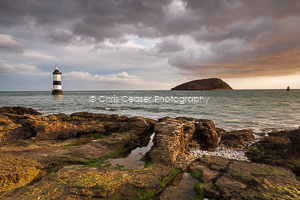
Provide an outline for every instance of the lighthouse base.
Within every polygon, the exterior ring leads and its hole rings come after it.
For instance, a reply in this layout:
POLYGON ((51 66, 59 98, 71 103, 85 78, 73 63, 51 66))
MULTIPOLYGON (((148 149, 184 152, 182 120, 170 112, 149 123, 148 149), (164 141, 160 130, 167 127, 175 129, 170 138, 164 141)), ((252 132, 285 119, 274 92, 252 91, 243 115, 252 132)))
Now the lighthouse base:
POLYGON ((62 90, 53 90, 51 94, 54 95, 63 95, 63 94, 62 90))

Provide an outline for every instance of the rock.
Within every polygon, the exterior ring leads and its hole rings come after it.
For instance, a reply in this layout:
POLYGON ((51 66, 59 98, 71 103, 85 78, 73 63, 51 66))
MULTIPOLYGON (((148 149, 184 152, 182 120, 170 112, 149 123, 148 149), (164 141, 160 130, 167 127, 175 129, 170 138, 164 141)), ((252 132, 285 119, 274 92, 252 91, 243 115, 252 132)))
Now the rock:
POLYGON ((4 142, 5 141, 10 141, 18 139, 24 139, 24 137, 22 137, 24 134, 24 130, 22 126, 23 125, 17 124, 15 123, 6 116, 1 116, 0 114, 0 143, 4 142))
POLYGON ((149 132, 149 131, 153 126, 155 122, 154 120, 146 119, 142 117, 131 117, 126 120, 127 123, 120 129, 120 132, 125 131, 127 131, 134 130, 135 134, 139 136, 145 135, 145 134, 149 132))
POLYGON ((71 118, 78 117, 79 119, 82 118, 88 118, 95 119, 93 120, 99 119, 99 121, 108 122, 123 122, 127 120, 127 117, 125 116, 113 115, 103 114, 99 114, 84 112, 78 112, 70 115, 71 118))
POLYGON ((296 150, 300 150, 300 129, 296 129, 292 131, 291 131, 289 135, 289 140, 290 138, 292 148, 296 150))
POLYGON ((36 140, 50 140, 65 139, 77 137, 86 137, 95 134, 103 134, 108 135, 115 132, 129 132, 139 137, 146 135, 156 121, 139 117, 129 118, 125 116, 98 114, 84 112, 74 113, 69 116, 62 114, 44 116, 40 116, 40 113, 32 109, 17 107, 3 107, 1 110, 2 114, 0 114, 0 142, 9 141, 15 138, 23 139, 36 138, 36 140), (27 114, 22 113, 33 113, 33 115, 27 114))
POLYGON ((187 163, 187 156, 189 152, 189 143, 193 136, 195 128, 193 122, 188 122, 185 124, 180 123, 178 120, 171 119, 164 121, 155 123, 154 128, 155 136, 153 140, 154 147, 149 153, 148 151, 148 155, 151 161, 155 163, 162 163, 168 166, 176 166, 181 165, 178 163, 187 163))
POLYGON ((219 128, 216 127, 215 129, 219 137, 223 136, 222 135, 226 134, 227 131, 225 129, 219 128))
POLYGON ((204 182, 196 186, 205 192, 205 196, 210 198, 225 199, 291 199, 295 199, 299 198, 300 186, 299 182, 295 179, 295 175, 290 170, 280 167, 271 166, 266 164, 231 161, 217 157, 206 157, 192 163, 190 167, 191 170, 202 172, 204 182))
POLYGON ((211 79, 206 79, 196 80, 185 83, 184 83, 173 88, 170 90, 233 90, 229 85, 220 79, 218 78, 209 78, 211 79))
POLYGON ((7 200, 24 199, 24 200, 39 199, 105 199, 109 200, 120 199, 140 199, 144 197, 147 199, 153 198, 153 194, 161 187, 160 183, 170 174, 171 169, 161 165, 153 165, 152 167, 140 170, 128 171, 123 171, 115 169, 99 169, 90 167, 78 168, 62 169, 55 173, 49 174, 34 184, 25 186, 14 192, 3 197, 7 200))
POLYGON ((174 119, 168 116, 166 117, 160 118, 159 117, 158 122, 169 121, 167 120, 172 120, 174 119))
POLYGON ((193 139, 199 143, 201 147, 201 149, 206 150, 214 150, 217 146, 220 140, 220 138, 215 129, 215 125, 214 125, 213 121, 209 120, 198 120, 196 124, 195 125, 195 129, 196 129, 193 139))
MULTIPOLYGON (((246 154, 249 159, 253 162, 264 163, 275 166, 283 166, 292 170, 296 175, 296 176, 300 176, 300 154, 299 150, 294 146, 298 144, 297 143, 293 146, 290 139, 274 137, 266 137, 259 141, 260 142, 255 143, 246 150, 246 154)), ((294 134, 297 135, 297 130, 295 130, 294 134)), ((294 139, 297 140, 297 138, 294 139)))
POLYGON ((277 130, 273 130, 267 133, 267 134, 272 137, 275 137, 288 139, 291 131, 293 130, 283 130, 279 131, 277 130))
POLYGON ((240 130, 228 132, 227 131, 224 135, 223 131, 221 137, 222 142, 220 143, 230 148, 235 148, 237 149, 244 148, 250 141, 255 139, 255 137, 253 133, 253 130, 249 129, 242 129, 244 130, 240 130))
POLYGON ((206 150, 214 150, 217 146, 221 138, 216 131, 213 121, 205 119, 183 118, 182 117, 174 119, 168 117, 159 119, 159 122, 155 123, 154 128, 155 135, 154 140, 154 148, 146 155, 149 155, 152 162, 156 162, 165 164, 169 166, 175 166, 181 168, 185 168, 191 158, 189 155, 189 147, 191 147, 206 150))
POLYGON ((0 109, 0 113, 6 113, 13 114, 22 115, 26 114, 35 115, 41 115, 41 113, 40 113, 35 110, 31 108, 22 107, 18 106, 19 107, 1 107, 0 109))
POLYGON ((255 146, 259 146, 262 148, 260 149, 267 150, 278 151, 280 149, 288 149, 291 145, 291 140, 283 138, 271 137, 266 137, 264 138, 258 142, 255 146))
POLYGON ((43 172, 41 172, 42 167, 41 164, 33 160, 23 158, 22 156, 2 155, 0 155, 0 172, 1 170, 0 179, 0 193, 4 191, 8 192, 9 191, 14 189, 25 185, 29 183, 34 179, 40 175, 38 174, 43 174, 43 172))
POLYGON ((134 146, 138 143, 139 139, 139 137, 135 135, 133 135, 129 132, 125 132, 127 133, 114 133, 105 138, 102 139, 98 141, 98 143, 104 146, 108 146, 112 149, 116 151, 116 150, 125 148, 134 146))

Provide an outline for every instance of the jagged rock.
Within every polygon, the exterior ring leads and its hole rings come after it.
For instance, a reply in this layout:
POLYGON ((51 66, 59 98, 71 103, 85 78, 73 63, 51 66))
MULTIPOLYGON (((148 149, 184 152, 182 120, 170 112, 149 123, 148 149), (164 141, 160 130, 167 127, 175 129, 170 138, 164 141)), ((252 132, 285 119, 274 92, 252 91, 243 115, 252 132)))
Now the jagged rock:
POLYGON ((148 154, 152 162, 158 163, 162 163, 169 166, 174 166, 180 163, 186 163, 186 157, 189 151, 189 143, 193 136, 194 132, 194 125, 192 122, 188 122, 184 125, 178 121, 173 119, 170 119, 165 121, 155 123, 154 128, 155 136, 153 142, 155 147, 148 154))
POLYGON ((217 146, 220 140, 220 138, 215 129, 215 125, 214 125, 213 121, 209 120, 203 120, 195 124, 196 131, 193 138, 195 140, 201 145, 201 149, 206 150, 214 150, 217 146))
POLYGON ((141 136, 148 132, 153 126, 155 122, 154 120, 146 119, 142 117, 131 117, 126 120, 127 123, 120 129, 120 132, 124 131, 128 131, 132 130, 134 131, 136 135, 141 136))
POLYGON ((25 138, 21 136, 25 135, 24 134, 24 130, 22 127, 22 125, 18 124, 15 123, 6 116, 1 116, 0 114, 0 143, 9 140, 13 140, 25 138))
POLYGON ((249 129, 245 129, 241 130, 226 132, 225 135, 223 131, 221 137, 222 142, 221 143, 228 147, 232 148, 236 148, 238 149, 242 148, 246 146, 248 142, 255 139, 255 137, 253 133, 253 130, 249 129))
POLYGON ((158 122, 169 121, 167 120, 172 120, 174 119, 168 116, 166 117, 160 118, 159 117, 158 122))
POLYGON ((216 131, 214 123, 210 120, 203 119, 185 118, 181 118, 173 119, 169 117, 159 119, 159 122, 155 123, 154 128, 155 135, 154 140, 154 147, 148 154, 153 162, 163 163, 170 166, 176 166, 182 168, 186 167, 189 162, 188 154, 189 150, 189 146, 206 150, 214 150, 217 146, 221 138, 216 131))
POLYGON ((264 137, 264 138, 254 145, 255 146, 260 146, 260 149, 264 150, 268 150, 277 151, 281 149, 286 149, 290 148, 291 144, 291 140, 283 138, 271 137, 264 137))
POLYGON ((291 144, 292 148, 296 150, 300 150, 300 129, 296 129, 292 131, 291 131, 289 135, 289 139, 291 140, 291 144))
POLYGON ((41 113, 40 113, 35 110, 31 108, 22 107, 18 106, 19 107, 1 107, 0 109, 0 113, 6 113, 13 114, 22 115, 26 114, 35 115, 41 115, 41 113))
MULTIPOLYGON (((295 148, 295 146, 292 146, 292 140, 288 139, 284 137, 266 137, 254 144, 246 150, 246 156, 253 162, 264 163, 276 166, 282 166, 286 167, 290 169, 298 176, 300 176, 300 154, 299 149, 295 148)), ((295 142, 297 139, 295 137, 295 142)), ((297 133, 295 130, 295 134, 297 133)))
POLYGON ((227 131, 225 129, 219 128, 216 127, 215 129, 219 137, 225 134, 226 134, 227 131))
POLYGON ((226 199, 235 199, 239 200, 244 199, 296 199, 300 198, 299 192, 300 192, 300 183, 295 179, 295 175, 290 170, 280 167, 271 166, 266 164, 231 161, 218 157, 205 157, 200 160, 198 160, 191 164, 190 169, 202 172, 204 182, 198 185, 197 186, 204 190, 205 196, 209 198, 226 199))
POLYGON ((279 130, 274 130, 272 131, 267 133, 269 136, 274 137, 283 138, 288 139, 291 131, 293 130, 283 130, 277 131, 279 130))
POLYGON ((137 117, 129 118, 125 116, 98 114, 84 112, 74 113, 69 116, 62 114, 44 116, 40 116, 40 113, 32 109, 17 107, 4 107, 0 109, 2 113, 0 116, 0 142, 7 141, 11 141, 12 138, 27 139, 32 137, 38 140, 47 140, 66 139, 74 137, 84 137, 93 134, 103 134, 108 135, 115 132, 130 132, 138 137, 145 135, 152 128, 155 121, 153 120, 137 117), (32 113, 35 115, 25 114, 17 114, 20 113, 32 113))

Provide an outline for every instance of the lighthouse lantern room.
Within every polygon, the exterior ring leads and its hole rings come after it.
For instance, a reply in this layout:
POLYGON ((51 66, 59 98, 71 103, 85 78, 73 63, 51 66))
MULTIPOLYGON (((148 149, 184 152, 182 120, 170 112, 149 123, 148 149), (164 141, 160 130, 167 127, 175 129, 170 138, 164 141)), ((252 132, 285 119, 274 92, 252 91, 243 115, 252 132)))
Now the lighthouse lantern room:
POLYGON ((58 68, 57 67, 58 66, 54 66, 56 67, 54 71, 53 74, 53 82, 52 95, 63 95, 61 81, 61 76, 62 72, 60 72, 58 68))

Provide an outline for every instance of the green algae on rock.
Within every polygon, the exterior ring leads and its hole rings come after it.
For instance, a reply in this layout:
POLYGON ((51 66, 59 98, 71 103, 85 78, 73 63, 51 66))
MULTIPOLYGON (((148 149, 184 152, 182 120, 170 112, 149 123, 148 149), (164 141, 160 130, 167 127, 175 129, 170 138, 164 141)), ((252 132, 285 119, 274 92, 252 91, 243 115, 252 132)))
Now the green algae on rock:
POLYGON ((25 158, 21 156, 16 156, 10 155, 4 154, 6 155, 0 155, 0 192, 9 191, 14 189, 25 185, 29 183, 39 176, 41 174, 45 173, 45 171, 42 166, 41 164, 34 160, 29 159, 25 159, 25 158))

